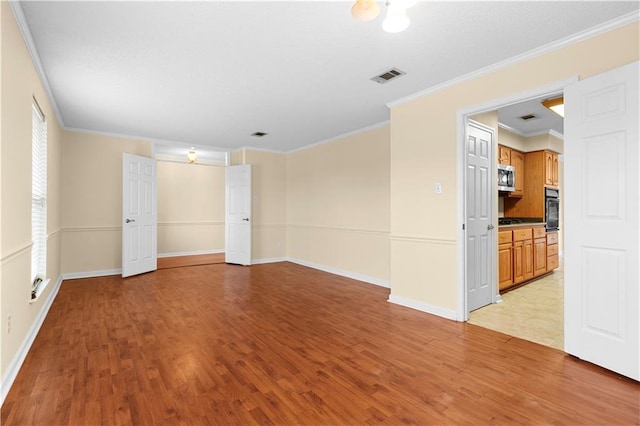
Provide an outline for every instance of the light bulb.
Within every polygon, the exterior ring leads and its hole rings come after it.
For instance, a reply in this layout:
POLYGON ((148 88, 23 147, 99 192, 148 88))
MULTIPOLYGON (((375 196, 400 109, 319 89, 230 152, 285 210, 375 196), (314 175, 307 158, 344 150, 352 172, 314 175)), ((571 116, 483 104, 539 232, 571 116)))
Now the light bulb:
POLYGON ((351 9, 352 16, 356 19, 362 21, 369 21, 374 19, 378 16, 379 12, 379 7, 375 0, 357 0, 351 9))
POLYGON ((400 32, 409 27, 410 21, 406 13, 406 9, 403 7, 394 3, 387 3, 387 14, 382 24, 382 27, 385 32, 391 33, 395 33, 400 32))

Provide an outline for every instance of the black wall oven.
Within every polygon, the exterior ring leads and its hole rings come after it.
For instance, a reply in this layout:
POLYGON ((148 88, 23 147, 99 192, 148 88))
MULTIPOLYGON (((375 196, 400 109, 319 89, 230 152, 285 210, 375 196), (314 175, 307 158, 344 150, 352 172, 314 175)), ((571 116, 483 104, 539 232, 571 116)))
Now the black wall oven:
POLYGON ((550 188, 545 188, 545 211, 546 231, 557 231, 559 228, 559 190, 550 188))

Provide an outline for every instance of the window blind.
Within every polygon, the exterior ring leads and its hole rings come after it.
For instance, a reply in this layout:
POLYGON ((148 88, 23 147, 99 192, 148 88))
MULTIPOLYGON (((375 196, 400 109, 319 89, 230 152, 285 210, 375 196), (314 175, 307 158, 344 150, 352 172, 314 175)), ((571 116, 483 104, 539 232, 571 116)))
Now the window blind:
POLYGON ((47 206, 47 131, 45 118, 37 104, 34 100, 32 116, 32 237, 31 278, 33 284, 38 275, 44 280, 46 276, 47 216, 46 218, 47 206))

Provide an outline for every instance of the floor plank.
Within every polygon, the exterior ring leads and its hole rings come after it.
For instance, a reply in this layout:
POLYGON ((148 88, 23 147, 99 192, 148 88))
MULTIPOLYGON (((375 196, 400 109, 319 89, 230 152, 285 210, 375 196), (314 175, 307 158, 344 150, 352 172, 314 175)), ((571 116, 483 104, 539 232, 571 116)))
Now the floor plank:
POLYGON ((126 279, 116 276, 65 281, 2 408, 2 425, 185 424, 305 424, 312 425, 510 423, 537 424, 639 424, 640 384, 556 350, 470 324, 451 321, 388 303, 389 290, 285 262, 247 267, 221 264, 166 269, 126 279))

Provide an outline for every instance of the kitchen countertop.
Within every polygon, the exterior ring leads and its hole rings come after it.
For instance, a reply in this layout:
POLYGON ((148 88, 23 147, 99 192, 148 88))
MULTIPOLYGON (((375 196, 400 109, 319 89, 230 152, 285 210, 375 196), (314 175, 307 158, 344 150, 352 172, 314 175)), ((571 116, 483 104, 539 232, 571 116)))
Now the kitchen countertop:
POLYGON ((546 222, 534 222, 532 223, 523 223, 515 224, 503 225, 499 225, 498 228, 506 230, 510 229, 527 228, 546 226, 546 222))

